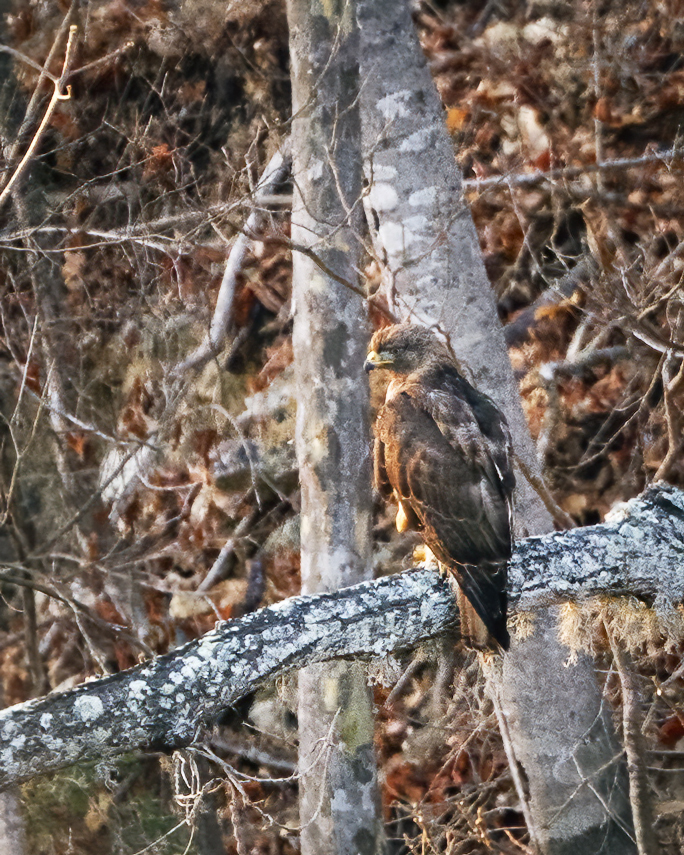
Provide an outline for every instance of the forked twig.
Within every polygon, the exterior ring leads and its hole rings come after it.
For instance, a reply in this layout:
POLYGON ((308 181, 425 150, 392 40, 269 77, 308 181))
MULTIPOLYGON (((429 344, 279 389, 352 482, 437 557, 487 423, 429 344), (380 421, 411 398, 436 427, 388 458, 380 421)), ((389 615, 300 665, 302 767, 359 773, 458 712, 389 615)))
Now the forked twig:
POLYGON ((5 187, 0 194, 0 207, 9 197, 12 189, 25 172, 32 157, 39 144, 59 101, 71 100, 71 86, 66 84, 66 93, 63 94, 62 89, 69 75, 74 49, 77 26, 72 24, 69 29, 69 33, 61 75, 58 80, 52 79, 54 90, 43 118, 30 143, 28 148, 5 187))

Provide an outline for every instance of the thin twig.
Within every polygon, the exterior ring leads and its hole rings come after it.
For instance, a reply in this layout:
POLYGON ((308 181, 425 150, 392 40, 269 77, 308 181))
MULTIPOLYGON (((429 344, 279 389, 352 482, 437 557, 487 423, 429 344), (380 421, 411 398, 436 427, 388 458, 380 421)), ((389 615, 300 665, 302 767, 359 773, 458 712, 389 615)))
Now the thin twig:
POLYGON ((623 170, 651 164, 663 164, 669 167, 673 161, 684 158, 684 150, 680 147, 673 147, 663 152, 646 154, 632 158, 618 158, 601 162, 576 166, 561 167, 546 171, 538 170, 528 173, 523 173, 492 176, 486 178, 464 179, 463 186, 466 191, 483 191, 487 189, 508 186, 529 186, 548 181, 566 181, 588 174, 623 170))
POLYGON ((534 816, 531 809, 529 794, 518 762, 515 758, 515 751, 506 716, 504 712, 498 687, 500 683, 500 674, 494 679, 496 672, 501 672, 501 663, 492 657, 480 656, 480 662, 484 672, 488 677, 489 694, 492 701, 503 743, 508 757, 514 759, 508 764, 528 830, 533 851, 540 851, 541 839, 540 829, 536 825, 534 816))
POLYGON ((76 618, 80 615, 85 617, 100 629, 117 638, 125 641, 141 650, 147 657, 153 658, 155 653, 148 645, 123 626, 111 623, 100 617, 86 605, 78 600, 60 591, 53 585, 48 585, 27 576, 25 568, 20 568, 18 573, 6 572, 7 563, 0 567, 0 581, 37 591, 38 591, 70 608, 76 618))
POLYGON ((38 319, 36 315, 32 329, 28 352, 22 376, 18 398, 13 414, 6 424, 15 452, 15 459, 8 489, 4 498, 4 509, 0 516, 0 526, 5 525, 9 515, 22 461, 29 449, 35 437, 45 401, 45 395, 41 394, 38 400, 38 405, 29 435, 24 447, 20 449, 18 440, 15 434, 15 425, 20 408, 24 392, 27 388, 26 381, 34 344, 38 319))
POLYGON ((44 664, 40 655, 38 644, 37 620, 34 590, 29 585, 22 588, 22 601, 24 612, 25 635, 26 641, 26 655, 31 681, 31 694, 35 697, 43 695, 47 687, 47 677, 44 664))
POLYGON ((62 87, 69 74, 72 59, 76 33, 78 28, 72 24, 69 29, 69 34, 62 71, 59 80, 54 83, 54 90, 43 118, 25 154, 19 163, 4 189, 0 194, 0 207, 9 197, 12 189, 26 170, 41 140, 46 128, 59 101, 69 100, 71 96, 71 85, 66 85, 66 94, 62 94, 62 87))
MULTIPOLYGON (((654 477, 655 480, 667 480, 672 467, 679 458, 682 441, 681 434, 682 419, 680 409, 673 399, 684 379, 684 359, 680 356, 669 350, 661 366, 661 371, 666 420, 668 435, 668 451, 654 477)), ((678 304, 675 318, 671 325, 671 338, 680 339, 684 322, 684 308, 678 304)))
POLYGON ((642 728, 641 694, 639 690, 636 671, 628 652, 621 647, 612 626, 604 620, 604 625, 610 644, 616 669, 620 680, 622 695, 623 729, 623 737, 629 777, 629 787, 638 855, 656 855, 660 850, 654 830, 655 818, 652 794, 649 789, 644 760, 645 750, 642 728))
MULTIPOLYGON (((197 226, 210 224, 216 219, 223 217, 244 206, 244 199, 234 202, 211 205, 201 210, 186 210, 147 221, 140 219, 136 225, 129 225, 120 229, 103 230, 82 225, 75 229, 67 226, 53 225, 41 225, 24 229, 6 229, 0 232, 0 241, 21 241, 38 235, 61 234, 71 237, 74 233, 100 239, 101 243, 95 243, 77 247, 64 246, 52 251, 61 253, 82 250, 112 243, 136 242, 166 251, 171 247, 181 243, 188 244, 188 235, 177 235, 179 227, 186 226, 192 229, 190 233, 197 231, 197 226), (160 233, 167 229, 172 229, 177 233, 172 236, 167 236, 160 233), (168 246, 160 243, 161 239, 168 241, 168 246)), ((93 191, 90 195, 91 200, 99 205, 113 199, 93 191)), ((280 197, 268 196, 268 207, 274 207, 281 202, 280 197)), ((138 165, 143 164, 150 159, 142 159, 138 165)))
MULTIPOLYGON (((592 63, 594 95, 596 99, 596 104, 598 109, 602 95, 600 73, 601 45, 598 23, 598 13, 596 0, 592 5, 592 34, 593 50, 592 63)), ((604 161, 604 145, 603 140, 604 124, 599 115, 600 110, 596 109, 594 120, 595 153, 597 166, 601 166, 604 161)), ((599 192, 603 191, 603 176, 600 170, 596 174, 596 181, 599 192)))
POLYGON ((92 70, 108 63, 134 47, 135 43, 133 40, 129 40, 123 45, 117 49, 96 60, 90 62, 72 71, 72 79, 79 75, 92 70))
POLYGON ((533 473, 530 468, 518 455, 514 453, 514 457, 515 461, 520 468, 523 474, 538 495, 556 523, 560 524, 565 528, 574 528, 576 524, 572 517, 560 507, 551 493, 543 478, 533 473))
POLYGON ((684 361, 681 357, 677 357, 670 351, 663 362, 661 370, 665 411, 668 437, 668 450, 666 455, 655 474, 654 480, 668 480, 672 467, 679 459, 682 440, 681 433, 681 414, 673 399, 674 386, 681 380, 684 361), (679 364, 677 374, 672 377, 678 362, 679 364))
POLYGON ((20 61, 27 64, 39 72, 40 72, 41 76, 46 77, 53 82, 53 84, 58 85, 59 79, 45 68, 26 55, 8 46, 0 44, 0 52, 9 54, 20 61))

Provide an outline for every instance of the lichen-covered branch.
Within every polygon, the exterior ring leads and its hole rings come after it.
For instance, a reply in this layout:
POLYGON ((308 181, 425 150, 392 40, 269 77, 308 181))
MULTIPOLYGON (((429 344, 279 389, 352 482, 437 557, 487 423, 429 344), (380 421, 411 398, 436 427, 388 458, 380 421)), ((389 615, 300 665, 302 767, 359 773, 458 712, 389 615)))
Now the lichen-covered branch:
POLYGON ((684 600, 684 570, 681 563, 684 553, 684 492, 661 482, 637 498, 615 509, 604 524, 554 533, 540 537, 526 539, 519 544, 509 568, 509 597, 518 609, 531 609, 550 603, 596 595, 630 595, 651 603, 675 603, 684 600))
POLYGON ((112 756, 138 748, 170 749, 191 743, 208 720, 268 679, 286 670, 336 658, 382 655, 397 648, 406 648, 443 632, 455 617, 449 586, 438 580, 436 574, 424 570, 354 586, 335 593, 292 598, 238 620, 221 623, 215 630, 176 651, 119 674, 88 683, 78 688, 6 709, 0 713, 0 787, 83 760, 112 756))
MULTIPOLYGON (((419 569, 322 595, 296 597, 233 621, 225 622, 199 640, 128 671, 64 692, 6 709, 0 713, 0 788, 82 760, 110 757, 134 749, 170 749, 192 743, 205 723, 259 685, 286 670, 337 658, 378 657, 399 649, 406 649, 448 631, 457 632, 457 611, 449 585, 431 570, 419 569)), ((511 563, 509 593, 515 608, 533 609, 535 603, 567 600, 602 594, 629 594, 643 599, 676 602, 684 601, 684 492, 661 484, 626 505, 615 520, 602 525, 531 538, 519 543, 511 563)))

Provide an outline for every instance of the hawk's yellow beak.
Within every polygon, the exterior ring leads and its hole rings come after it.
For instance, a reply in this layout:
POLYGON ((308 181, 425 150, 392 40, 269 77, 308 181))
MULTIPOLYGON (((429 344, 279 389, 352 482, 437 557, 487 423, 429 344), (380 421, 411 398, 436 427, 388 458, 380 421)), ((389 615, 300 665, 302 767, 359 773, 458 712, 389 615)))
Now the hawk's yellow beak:
POLYGON ((388 354, 374 351, 370 351, 367 355, 364 365, 364 369, 367 373, 376 368, 386 367, 393 364, 391 359, 388 354))

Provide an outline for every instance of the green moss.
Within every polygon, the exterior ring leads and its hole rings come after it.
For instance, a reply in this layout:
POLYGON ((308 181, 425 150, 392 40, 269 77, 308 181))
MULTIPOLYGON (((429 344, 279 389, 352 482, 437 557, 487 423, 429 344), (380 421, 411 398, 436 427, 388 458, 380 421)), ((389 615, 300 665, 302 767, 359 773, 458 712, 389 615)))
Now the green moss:
MULTIPOLYGON (((170 800, 171 788, 166 775, 160 771, 158 761, 125 756, 112 765, 88 764, 78 765, 48 777, 36 778, 21 787, 28 837, 28 850, 35 855, 89 854, 96 852, 100 855, 128 855, 154 843, 149 851, 161 855, 184 852, 188 843, 190 831, 186 825, 172 831, 182 821, 170 800)), ((198 850, 191 845, 187 855, 192 855, 198 850)))

